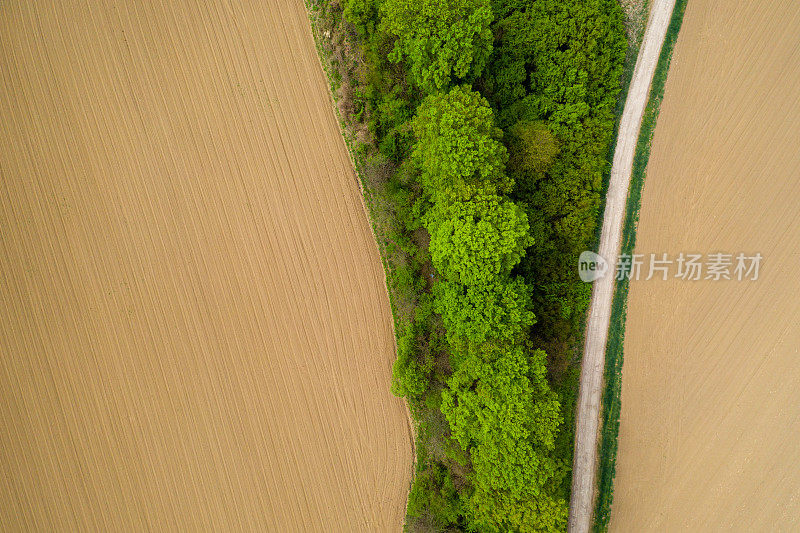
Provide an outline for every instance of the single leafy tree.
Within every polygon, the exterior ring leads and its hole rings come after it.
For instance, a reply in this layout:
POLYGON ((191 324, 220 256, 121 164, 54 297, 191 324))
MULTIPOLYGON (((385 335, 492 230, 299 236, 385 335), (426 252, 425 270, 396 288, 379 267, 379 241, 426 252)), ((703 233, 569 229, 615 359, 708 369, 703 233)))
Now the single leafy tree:
POLYGON ((420 183, 433 198, 467 200, 478 192, 501 193, 509 192, 514 183, 503 173, 508 156, 505 148, 501 142, 502 131, 494 125, 493 111, 486 100, 479 93, 460 86, 448 92, 428 97, 419 108, 412 124, 417 140, 412 156, 415 165, 421 170, 420 183))
POLYGON ((506 274, 519 262, 527 247, 533 243, 528 233, 529 226, 526 214, 521 208, 509 200, 496 195, 479 194, 467 202, 458 201, 447 205, 438 204, 425 215, 424 222, 431 235, 430 250, 434 267, 448 280, 467 285, 491 282, 497 275, 506 274))
POLYGON ((549 169, 559 152, 558 142, 543 122, 527 121, 522 121, 515 124, 510 130, 510 159, 508 165, 509 173, 518 180, 535 181, 543 177, 545 172, 549 169))
POLYGON ((451 346, 458 347, 466 343, 481 344, 489 340, 508 342, 519 340, 520 334, 534 323, 534 315, 531 309, 530 289, 520 277, 509 279, 500 277, 495 280, 475 285, 465 285, 450 281, 437 282, 433 288, 436 301, 436 311, 442 315, 442 320, 447 332, 447 339, 451 346))
POLYGON ((493 15, 489 0, 449 0, 445 2, 438 0, 386 0, 381 7, 384 30, 397 38, 393 51, 389 55, 390 60, 399 62, 404 58, 408 58, 412 80, 428 94, 447 87, 452 78, 463 78, 470 74, 478 76, 485 66, 492 49, 493 36, 490 27, 493 15))

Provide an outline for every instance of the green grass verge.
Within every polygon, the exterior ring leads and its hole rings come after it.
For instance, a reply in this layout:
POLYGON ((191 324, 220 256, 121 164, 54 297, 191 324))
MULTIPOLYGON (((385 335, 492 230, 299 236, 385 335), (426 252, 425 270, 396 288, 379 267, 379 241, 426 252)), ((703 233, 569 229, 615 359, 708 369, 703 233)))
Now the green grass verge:
POLYGON ((407 270, 410 257, 402 242, 400 222, 396 219, 393 206, 394 201, 388 188, 388 176, 394 172, 392 167, 378 152, 370 136, 360 138, 357 122, 343 115, 338 105, 341 98, 340 90, 344 87, 352 89, 343 79, 341 69, 354 69, 353 65, 342 65, 342 59, 334 57, 329 38, 332 25, 330 14, 323 12, 317 3, 307 0, 306 7, 318 56, 329 83, 332 105, 340 125, 340 129, 354 167, 373 233, 378 246, 386 278, 386 283, 394 320, 395 332, 400 331, 400 324, 411 316, 418 294, 407 280, 407 270))
MULTIPOLYGON (((396 169, 379 152, 372 136, 366 132, 365 124, 360 119, 343 113, 339 106, 343 100, 354 95, 358 88, 355 78, 359 64, 341 50, 354 45, 342 31, 340 7, 337 12, 321 2, 306 0, 306 8, 318 57, 327 78, 332 99, 331 103, 339 123, 341 132, 351 158, 383 267, 393 320, 393 329, 396 345, 398 335, 412 319, 421 292, 412 275, 413 245, 402 235, 402 224, 398 219, 396 211, 396 199, 392 194, 389 182, 396 169)), ((412 473, 417 473, 417 465, 423 461, 427 452, 425 435, 420 436, 420 420, 410 412, 411 438, 415 462, 407 466, 412 473)), ((409 409, 414 406, 406 402, 409 409)))
MULTIPOLYGON (((606 355, 605 384, 603 395, 597 506, 595 514, 595 531, 607 531, 613 497, 613 485, 615 473, 620 410, 621 406, 621 375, 624 351, 624 339, 629 285, 627 279, 616 284, 612 307, 606 355)), ((633 166, 622 237, 621 254, 632 254, 634 250, 643 188, 650 154, 651 141, 655 128, 672 55, 681 25, 688 0, 677 0, 656 69, 638 140, 633 166)))

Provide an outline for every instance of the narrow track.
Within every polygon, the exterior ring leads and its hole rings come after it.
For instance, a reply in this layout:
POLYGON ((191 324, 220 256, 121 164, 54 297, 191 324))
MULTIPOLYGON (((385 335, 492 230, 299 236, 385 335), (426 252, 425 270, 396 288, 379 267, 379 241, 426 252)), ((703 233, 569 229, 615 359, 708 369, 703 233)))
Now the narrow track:
POLYGON ((599 419, 606 348, 615 281, 614 276, 616 257, 620 250, 623 222, 634 157, 642 118, 647 102, 653 77, 676 0, 654 0, 622 115, 613 159, 598 253, 609 262, 609 273, 594 284, 587 326, 579 392, 571 500, 569 512, 568 531, 572 533, 588 532, 592 522, 597 464, 599 419))

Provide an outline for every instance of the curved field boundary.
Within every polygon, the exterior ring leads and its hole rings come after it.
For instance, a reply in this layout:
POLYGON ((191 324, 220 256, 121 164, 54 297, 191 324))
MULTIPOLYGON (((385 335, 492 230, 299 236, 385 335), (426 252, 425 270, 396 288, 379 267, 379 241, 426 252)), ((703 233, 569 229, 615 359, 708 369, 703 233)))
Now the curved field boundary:
POLYGON ((640 128, 652 82, 672 15, 676 0, 654 0, 650 16, 634 71, 620 123, 612 165, 600 237, 599 254, 608 260, 610 268, 609 274, 595 282, 587 325, 578 401, 573 477, 568 526, 568 531, 577 533, 588 532, 591 527, 597 466, 600 408, 603 385, 603 373, 614 289, 614 270, 622 239, 622 226, 640 128))
MULTIPOLYGON (((340 132, 347 148, 361 195, 362 204, 378 249, 384 273, 384 283, 392 314, 392 333, 395 340, 394 350, 396 357, 397 331, 413 311, 414 307, 412 301, 414 297, 399 279, 403 270, 410 259, 403 250, 399 250, 392 238, 399 224, 394 214, 386 208, 391 202, 384 183, 376 183, 370 173, 378 173, 380 162, 370 153, 368 144, 360 140, 356 125, 345 116, 340 108, 341 102, 340 88, 343 84, 340 69, 347 68, 334 63, 332 46, 321 28, 324 24, 318 5, 311 0, 304 0, 305 5, 319 61, 327 80, 332 107, 339 123, 340 132)), ((418 456, 417 449, 417 430, 407 402, 402 399, 408 426, 409 441, 411 445, 413 461, 409 466, 413 477, 409 481, 406 498, 410 492, 418 456)), ((405 516, 400 524, 401 530, 405 523, 405 516)))

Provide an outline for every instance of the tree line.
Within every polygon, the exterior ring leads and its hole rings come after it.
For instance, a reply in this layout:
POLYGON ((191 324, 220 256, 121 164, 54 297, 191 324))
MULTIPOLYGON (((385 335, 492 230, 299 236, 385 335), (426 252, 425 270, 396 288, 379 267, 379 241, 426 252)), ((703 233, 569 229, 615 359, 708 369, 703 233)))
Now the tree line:
POLYGON ((393 392, 407 399, 417 426, 417 466, 408 506, 408 527, 420 529, 486 531, 559 531, 565 529, 572 453, 572 425, 579 353, 577 348, 590 291, 576 276, 577 255, 594 241, 626 45, 622 11, 614 0, 340 0, 342 14, 360 51, 353 111, 367 124, 381 155, 394 164, 389 181, 392 205, 402 230, 395 237, 411 259, 402 280, 414 293, 413 313, 397 323, 398 357, 394 365, 393 392))

